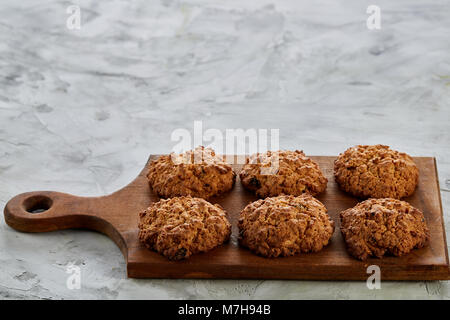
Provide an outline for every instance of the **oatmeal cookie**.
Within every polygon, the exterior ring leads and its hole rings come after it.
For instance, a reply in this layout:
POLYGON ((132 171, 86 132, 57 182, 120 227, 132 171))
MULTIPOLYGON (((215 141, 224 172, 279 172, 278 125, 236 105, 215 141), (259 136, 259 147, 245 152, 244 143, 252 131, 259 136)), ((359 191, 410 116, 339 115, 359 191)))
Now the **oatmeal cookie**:
POLYGON ((239 243, 260 255, 267 257, 290 256, 298 253, 315 252, 319 251, 328 244, 334 231, 334 223, 328 215, 327 210, 323 204, 309 194, 304 194, 300 196, 284 195, 262 199, 258 200, 247 205, 241 212, 238 224, 239 230, 239 243))
POLYGON ((347 245, 348 252, 354 257, 361 260, 365 260, 370 256, 374 256, 380 258, 387 253, 396 256, 401 256, 407 254, 413 249, 425 246, 429 238, 429 231, 423 213, 406 202, 390 198, 383 199, 369 199, 358 204, 354 207, 341 212, 340 214, 341 224, 341 231, 347 245))
POLYGON ((297 196, 307 192, 314 196, 324 191, 327 185, 327 180, 321 171, 317 163, 305 156, 304 152, 296 150, 297 151, 279 151, 254 154, 248 158, 240 173, 240 178, 244 187, 249 190, 255 192, 257 196, 262 198, 270 196, 277 196, 283 194, 288 194, 297 196), (278 171, 277 168, 277 157, 278 159, 278 171))
POLYGON ((231 232, 231 225, 227 219, 225 212, 219 204, 214 205, 201 198, 194 198, 188 196, 184 197, 177 197, 153 203, 150 207, 140 213, 139 234, 139 239, 147 248, 158 252, 172 260, 178 260, 186 258, 194 254, 208 251, 223 243, 229 239, 231 232))
POLYGON ((162 156, 150 163, 147 176, 151 189, 161 197, 165 198, 179 196, 185 196, 189 195, 195 197, 208 198, 229 191, 233 187, 236 176, 230 165, 225 162, 222 157, 216 155, 211 148, 198 147, 195 149, 179 155, 174 154, 162 156))
POLYGON ((359 145, 348 149, 343 153, 338 156, 334 163, 334 171, 335 179, 341 189, 359 198, 394 198, 399 199, 412 195, 418 183, 419 172, 417 167, 412 159, 409 155, 391 149, 387 146, 381 145, 359 145))

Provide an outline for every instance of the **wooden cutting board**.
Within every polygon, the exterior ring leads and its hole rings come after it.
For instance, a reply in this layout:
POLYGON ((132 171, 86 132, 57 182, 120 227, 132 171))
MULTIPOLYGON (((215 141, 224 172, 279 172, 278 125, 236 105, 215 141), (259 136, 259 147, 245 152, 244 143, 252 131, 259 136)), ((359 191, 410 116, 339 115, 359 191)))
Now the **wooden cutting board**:
MULTIPOLYGON (((230 242, 206 253, 195 255, 186 260, 178 261, 169 261, 164 257, 143 247, 138 240, 138 213, 158 199, 149 189, 146 177, 148 163, 136 179, 124 188, 110 195, 99 197, 79 197, 58 192, 42 191, 21 194, 8 201, 4 211, 6 223, 16 230, 27 232, 44 232, 72 228, 83 228, 92 229, 106 234, 119 246, 127 262, 127 273, 129 277, 138 278, 212 278, 245 279, 304 279, 327 280, 364 280, 368 279, 367 269, 368 265, 378 265, 381 269, 381 280, 441 280, 450 279, 448 254, 435 159, 428 157, 419 157, 413 158, 420 170, 420 176, 418 188, 412 197, 404 199, 423 212, 431 232, 431 238, 428 246, 401 257, 372 258, 364 262, 355 259, 348 255, 340 230, 339 212, 355 205, 359 201, 339 190, 333 178, 333 162, 336 157, 320 156, 313 156, 329 180, 326 192, 317 197, 328 209, 329 214, 335 222, 336 228, 331 244, 318 253, 302 254, 292 257, 270 259, 257 256, 246 249, 239 247, 237 239, 238 232, 237 222, 240 211, 250 202, 256 200, 255 196, 243 189, 239 179, 231 192, 220 197, 209 199, 213 203, 220 203, 228 213, 232 226, 232 234, 230 242)), ((235 172, 239 172, 241 165, 234 165, 235 172)), ((157 157, 151 156, 149 161, 157 157)))

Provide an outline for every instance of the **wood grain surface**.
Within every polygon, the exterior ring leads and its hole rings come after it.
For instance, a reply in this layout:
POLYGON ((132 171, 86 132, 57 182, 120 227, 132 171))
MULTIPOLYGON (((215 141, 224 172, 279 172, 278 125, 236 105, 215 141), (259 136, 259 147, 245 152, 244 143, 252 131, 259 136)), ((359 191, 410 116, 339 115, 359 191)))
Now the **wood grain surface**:
MULTIPOLYGON (((428 157, 414 157, 420 171, 419 186, 412 197, 405 199, 424 213, 431 233, 431 238, 428 246, 401 257, 372 258, 363 262, 355 259, 348 255, 340 230, 339 212, 355 205, 359 201, 339 190, 333 178, 333 162, 336 157, 322 156, 312 156, 319 164, 329 181, 326 191, 317 198, 326 205, 329 214, 336 223, 336 229, 330 245, 318 253, 302 254, 293 257, 269 259, 257 256, 245 249, 238 246, 237 237, 237 221, 240 211, 250 202, 256 200, 255 196, 243 189, 238 178, 232 191, 220 197, 209 199, 210 203, 220 203, 228 213, 233 228, 230 242, 206 253, 195 255, 186 260, 178 261, 170 261, 157 253, 148 250, 138 242, 138 213, 158 199, 150 190, 145 175, 147 171, 147 165, 135 180, 122 189, 110 195, 99 197, 79 197, 63 193, 48 191, 40 191, 21 194, 10 200, 5 207, 4 213, 7 224, 17 230, 25 232, 44 232, 72 228, 83 228, 95 230, 109 236, 120 248, 127 262, 127 272, 129 277, 138 278, 203 278, 254 279, 303 279, 326 280, 366 280, 369 276, 366 271, 369 265, 378 265, 381 269, 381 280, 441 280, 450 279, 447 247, 435 159, 428 157)), ((234 165, 235 172, 239 172, 241 165, 234 165)), ((151 156, 149 160, 158 156, 151 156)))

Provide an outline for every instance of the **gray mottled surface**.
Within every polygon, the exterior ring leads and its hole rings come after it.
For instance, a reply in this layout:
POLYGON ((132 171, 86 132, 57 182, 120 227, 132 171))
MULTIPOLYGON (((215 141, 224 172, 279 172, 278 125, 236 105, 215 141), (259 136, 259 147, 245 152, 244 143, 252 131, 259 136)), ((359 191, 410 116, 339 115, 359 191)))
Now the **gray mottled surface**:
MULTIPOLYGON (((66 8, 72 3, 63 1, 0 0, 0 201, 2 208, 13 195, 30 190, 55 190, 81 195, 104 195, 124 186, 136 176, 151 153, 169 152, 173 146, 169 136, 175 128, 192 129, 194 120, 202 120, 205 128, 279 128, 281 148, 302 149, 308 154, 334 155, 355 144, 383 143, 410 154, 437 158, 447 233, 450 226, 450 6, 448 1, 324 1, 240 1, 75 1, 81 6, 82 30, 68 30, 66 8), (382 11, 382 30, 370 32, 366 27, 366 9, 369 4, 378 4, 382 11)), ((0 298, 120 298, 287 298, 364 298, 450 298, 450 282, 382 282, 382 290, 369 290, 360 282, 139 280, 126 279, 125 261, 113 242, 105 236, 91 232, 70 230, 45 234, 21 234, 9 228, 1 218, 0 223, 0 298), (69 290, 66 285, 65 267, 70 261, 81 268, 82 286, 80 290, 69 290)))

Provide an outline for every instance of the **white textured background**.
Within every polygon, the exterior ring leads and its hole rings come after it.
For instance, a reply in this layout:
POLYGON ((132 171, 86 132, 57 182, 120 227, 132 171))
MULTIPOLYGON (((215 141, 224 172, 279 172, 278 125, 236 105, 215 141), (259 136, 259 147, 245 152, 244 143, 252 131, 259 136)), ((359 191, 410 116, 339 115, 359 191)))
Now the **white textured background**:
MULTIPOLYGON (((351 145, 383 143, 416 156, 433 156, 437 158, 447 233, 450 224, 450 1, 295 1, 175 1, 24 1, 0 0, 0 201, 2 208, 15 194, 33 190, 55 190, 81 195, 103 195, 124 186, 136 176, 151 153, 163 153, 171 151, 170 133, 176 128, 192 129, 194 120, 202 120, 205 128, 279 128, 281 148, 302 150, 311 155, 336 155, 351 145), (382 11, 382 30, 370 32, 366 27, 366 9, 369 4, 378 4, 382 11), (81 6, 82 30, 68 30, 66 8, 72 4, 81 6)), ((0 298, 275 298, 450 298, 450 282, 382 282, 382 290, 368 290, 363 282, 142 280, 127 279, 124 258, 111 240, 94 232, 69 230, 44 234, 21 234, 9 228, 0 218, 0 298), (67 290, 65 265, 74 261, 82 270, 82 289, 67 290)))

